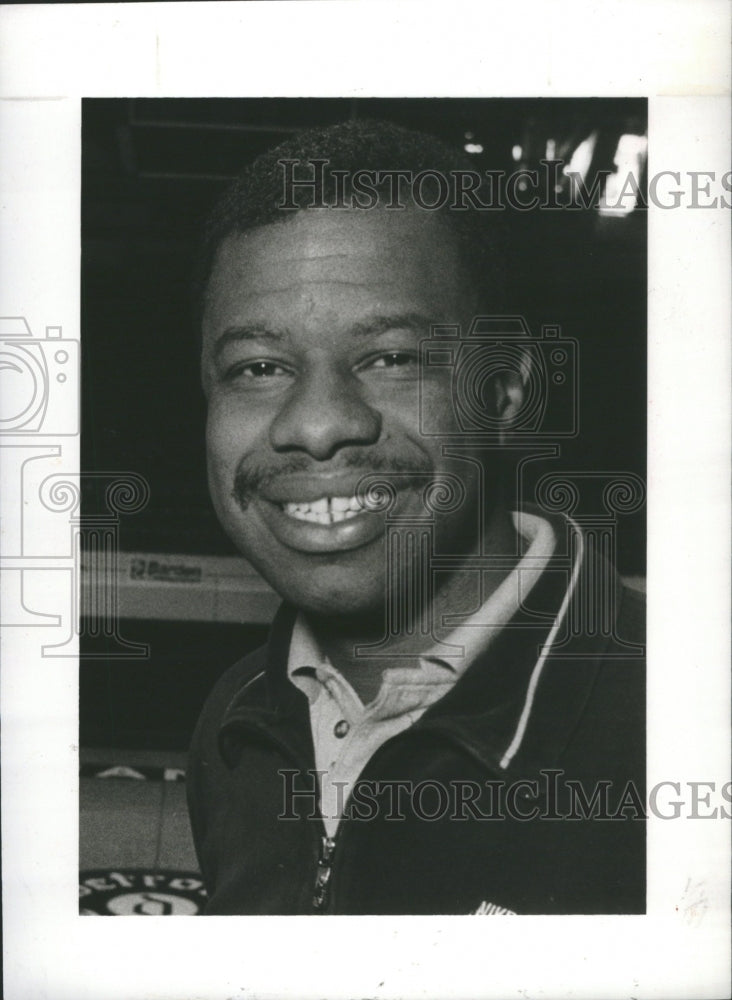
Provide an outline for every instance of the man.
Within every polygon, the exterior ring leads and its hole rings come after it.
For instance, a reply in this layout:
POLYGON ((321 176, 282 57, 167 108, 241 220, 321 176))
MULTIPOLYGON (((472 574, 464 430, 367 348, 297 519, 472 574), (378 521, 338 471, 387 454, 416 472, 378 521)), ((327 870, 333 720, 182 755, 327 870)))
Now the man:
POLYGON ((459 193, 474 188, 460 156, 431 138, 380 123, 351 123, 306 133, 255 162, 213 212, 204 249, 201 281, 202 379, 208 405, 209 486, 217 515, 233 542, 284 599, 266 647, 237 664, 219 681, 204 709, 193 740, 188 780, 192 828, 213 914, 644 912, 645 837, 642 816, 644 737, 643 672, 636 654, 643 634, 640 604, 603 562, 601 576, 615 612, 609 630, 584 628, 600 558, 577 524, 536 509, 509 510, 504 499, 505 447, 527 404, 533 346, 521 337, 496 360, 485 340, 469 341, 478 317, 502 311, 499 226, 459 193), (461 384, 459 366, 480 374, 461 384))

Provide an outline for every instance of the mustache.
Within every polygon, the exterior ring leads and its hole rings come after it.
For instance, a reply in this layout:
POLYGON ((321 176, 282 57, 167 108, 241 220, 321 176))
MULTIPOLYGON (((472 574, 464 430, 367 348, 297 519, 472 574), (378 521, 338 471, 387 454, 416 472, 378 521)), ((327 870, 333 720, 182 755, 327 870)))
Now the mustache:
POLYGON ((386 455, 382 453, 365 451, 344 456, 336 463, 327 465, 327 469, 304 456, 292 456, 275 467, 256 464, 245 460, 240 464, 235 475, 232 494, 242 510, 246 510, 254 496, 261 490, 269 488, 281 478, 296 474, 321 474, 325 471, 330 473, 356 469, 365 473, 394 473, 419 476, 432 471, 432 462, 424 455, 386 455))

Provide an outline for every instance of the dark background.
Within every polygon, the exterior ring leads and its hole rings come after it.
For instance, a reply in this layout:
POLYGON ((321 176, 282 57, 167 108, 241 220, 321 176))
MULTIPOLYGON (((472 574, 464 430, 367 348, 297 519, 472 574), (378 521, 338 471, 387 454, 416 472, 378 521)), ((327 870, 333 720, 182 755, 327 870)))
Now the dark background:
MULTIPOLYGON (((468 142, 484 147, 472 157, 476 169, 516 170, 518 166, 537 167, 550 138, 564 160, 593 130, 598 136, 586 186, 599 170, 612 170, 619 135, 646 133, 646 101, 634 99, 85 99, 82 123, 82 470, 140 473, 150 485, 150 503, 120 524, 124 551, 231 555, 235 553, 214 518, 206 490, 203 428, 205 413, 198 377, 190 286, 196 240, 202 219, 225 185, 247 162, 300 127, 365 117, 386 119, 435 134, 462 148, 468 142), (521 145, 520 164, 511 154, 521 145)), ((562 444, 562 456, 549 470, 628 471, 646 477, 646 216, 642 210, 610 219, 591 209, 511 213, 510 296, 513 311, 524 314, 537 335, 542 323, 560 324, 563 334, 580 342, 580 436, 562 444)), ((150 659, 142 662, 84 659, 81 674, 81 740, 88 745, 123 745, 173 748, 185 746, 202 699, 222 670, 263 638, 263 627, 180 622, 125 622, 126 637, 151 644, 150 659)), ((645 574, 645 520, 643 511, 620 520, 617 559, 622 574, 645 574)), ((84 508, 87 515, 105 509, 99 482, 85 483, 84 508)), ((90 654, 95 648, 85 639, 81 651, 90 654)))

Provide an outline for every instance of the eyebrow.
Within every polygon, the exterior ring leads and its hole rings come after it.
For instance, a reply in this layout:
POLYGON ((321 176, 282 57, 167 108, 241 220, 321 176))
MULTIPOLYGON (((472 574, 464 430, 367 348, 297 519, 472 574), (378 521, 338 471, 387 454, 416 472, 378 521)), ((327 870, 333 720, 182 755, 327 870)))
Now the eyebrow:
MULTIPOLYGON (((435 321, 420 313, 410 312, 401 314, 373 316, 352 324, 346 333, 354 337, 376 336, 394 329, 407 329, 427 334, 435 321)), ((288 330, 271 329, 259 324, 239 325, 228 327, 218 338, 214 347, 214 358, 218 358, 223 351, 229 344, 244 341, 266 341, 278 343, 286 339, 290 335, 288 330)))
POLYGON ((213 353, 214 359, 217 359, 229 344, 244 341, 263 341, 280 342, 287 336, 287 332, 270 329, 258 324, 252 325, 240 325, 228 327, 218 338, 214 346, 213 353))
POLYGON ((428 333, 435 321, 425 315, 414 312, 408 312, 403 314, 389 315, 377 315, 356 323, 350 326, 349 333, 354 336, 362 336, 377 335, 395 329, 409 329, 418 332, 428 333))

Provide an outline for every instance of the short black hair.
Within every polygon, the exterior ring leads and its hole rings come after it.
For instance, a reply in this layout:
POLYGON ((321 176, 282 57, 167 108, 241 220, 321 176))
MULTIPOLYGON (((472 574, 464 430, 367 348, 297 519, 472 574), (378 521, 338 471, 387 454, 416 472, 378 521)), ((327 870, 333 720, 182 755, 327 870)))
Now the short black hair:
MULTIPOLYGON (((296 212, 313 207, 313 189, 302 186, 292 190, 285 199, 285 170, 296 179, 322 177, 316 199, 331 204, 345 191, 348 197, 351 177, 363 171, 381 173, 406 171, 413 177, 424 172, 450 178, 460 174, 479 175, 474 163, 460 150, 431 135, 407 129, 390 122, 364 119, 302 130, 274 148, 260 155, 241 173, 216 204, 205 222, 196 265, 194 288, 197 328, 200 333, 207 287, 219 247, 229 235, 267 225, 285 222, 296 212), (315 174, 312 161, 327 161, 315 174)), ((480 211, 463 198, 461 208, 450 207, 454 199, 447 199, 436 212, 456 236, 468 287, 475 290, 478 307, 497 315, 504 307, 504 270, 505 248, 500 213, 480 211)), ((386 185, 377 185, 382 204, 386 185)), ((480 198, 481 187, 475 187, 476 196, 480 198)))

